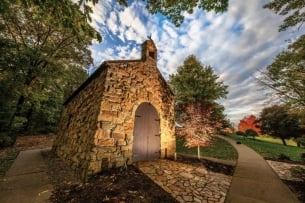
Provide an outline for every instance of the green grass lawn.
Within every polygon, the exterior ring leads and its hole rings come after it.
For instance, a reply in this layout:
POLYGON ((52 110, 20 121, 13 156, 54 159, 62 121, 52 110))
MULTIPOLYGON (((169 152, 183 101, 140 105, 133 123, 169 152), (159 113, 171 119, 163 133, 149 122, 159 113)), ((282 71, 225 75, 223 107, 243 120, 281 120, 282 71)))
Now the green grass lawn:
MULTIPOLYGON (((255 138, 255 139, 259 140, 273 143, 282 144, 282 140, 278 138, 270 137, 272 136, 262 135, 264 136, 259 136, 255 138)), ((297 146, 297 143, 293 140, 291 139, 287 140, 287 139, 285 140, 287 145, 292 146, 297 146)))
MULTIPOLYGON (((213 143, 209 146, 204 147, 200 147, 200 155, 206 157, 210 157, 227 160, 237 160, 238 156, 238 154, 236 150, 227 142, 226 141, 216 137, 213 143)), ((184 145, 185 141, 182 137, 176 136, 176 149, 177 153, 188 154, 193 155, 197 155, 197 147, 193 148, 186 148, 184 145)))
POLYGON ((244 139, 243 136, 232 135, 228 135, 228 137, 240 142, 250 147, 267 159, 278 159, 278 157, 282 154, 288 156, 291 160, 296 161, 302 161, 301 157, 301 153, 305 153, 305 148, 301 148, 293 146, 285 146, 279 142, 274 140, 276 139, 257 139, 253 140, 252 138, 248 138, 244 139))

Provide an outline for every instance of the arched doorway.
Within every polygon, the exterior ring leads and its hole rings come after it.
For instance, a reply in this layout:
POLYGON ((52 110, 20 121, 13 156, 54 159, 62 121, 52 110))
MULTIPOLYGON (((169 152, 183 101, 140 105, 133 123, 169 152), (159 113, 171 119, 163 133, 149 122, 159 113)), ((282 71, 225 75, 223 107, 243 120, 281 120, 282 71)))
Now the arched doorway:
POLYGON ((160 120, 157 111, 152 104, 148 103, 142 103, 137 109, 135 114, 135 118, 133 138, 133 161, 139 161, 156 159, 160 158, 160 120))

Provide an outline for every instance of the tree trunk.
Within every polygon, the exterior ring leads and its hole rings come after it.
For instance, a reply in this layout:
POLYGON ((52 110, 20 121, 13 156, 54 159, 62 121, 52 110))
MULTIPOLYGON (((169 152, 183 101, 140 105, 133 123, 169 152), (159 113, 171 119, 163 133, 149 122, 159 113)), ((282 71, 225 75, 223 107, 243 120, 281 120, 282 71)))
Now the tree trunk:
POLYGON ((20 112, 23 104, 25 100, 25 97, 22 95, 21 95, 18 100, 15 110, 11 117, 10 121, 8 125, 9 127, 9 131, 13 130, 12 129, 15 118, 20 112))
POLYGON ((287 145, 285 140, 282 136, 281 139, 283 143, 284 147, 285 146, 287 145))
POLYGON ((31 118, 33 113, 33 106, 32 106, 27 113, 26 118, 27 118, 27 122, 25 127, 25 131, 28 132, 31 126, 30 127, 31 122, 31 118))
POLYGON ((197 156, 199 160, 201 158, 200 153, 200 145, 198 145, 197 148, 197 156))
MULTIPOLYGON (((26 98, 25 97, 24 95, 20 95, 20 96, 17 103, 14 113, 13 113, 8 126, 9 126, 9 131, 11 132, 15 118, 16 116, 20 114, 21 110, 26 98)), ((31 83, 36 79, 36 76, 31 73, 33 72, 28 72, 27 75, 26 81, 24 82, 24 86, 23 88, 25 89, 29 87, 30 87, 31 83)))

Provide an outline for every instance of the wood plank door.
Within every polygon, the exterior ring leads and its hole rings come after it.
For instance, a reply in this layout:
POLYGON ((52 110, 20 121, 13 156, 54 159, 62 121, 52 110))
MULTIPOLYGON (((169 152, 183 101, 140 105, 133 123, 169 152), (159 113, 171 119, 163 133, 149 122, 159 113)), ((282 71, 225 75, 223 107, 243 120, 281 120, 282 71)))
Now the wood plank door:
POLYGON ((135 114, 135 118, 133 140, 133 161, 139 161, 156 159, 160 158, 160 121, 159 116, 156 110, 152 104, 148 103, 142 103, 137 109, 135 114))

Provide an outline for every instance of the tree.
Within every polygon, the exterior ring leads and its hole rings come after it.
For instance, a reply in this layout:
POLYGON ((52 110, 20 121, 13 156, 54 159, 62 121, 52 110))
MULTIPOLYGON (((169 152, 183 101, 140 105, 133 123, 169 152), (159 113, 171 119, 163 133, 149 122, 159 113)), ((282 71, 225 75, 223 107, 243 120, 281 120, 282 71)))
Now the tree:
POLYGON ((245 135, 248 136, 252 137, 254 140, 257 135, 258 137, 258 134, 255 130, 251 129, 247 129, 245 132, 245 135))
POLYGON ((193 1, 181 0, 148 0, 147 3, 147 8, 149 12, 153 14, 160 13, 167 17, 169 19, 177 26, 179 26, 184 20, 184 12, 191 13, 189 14, 193 13, 194 8, 198 8, 207 11, 214 11, 217 13, 223 12, 227 10, 228 6, 228 0, 197 0, 193 1))
POLYGON ((272 1, 264 5, 264 8, 267 8, 273 11, 277 14, 281 15, 286 17, 285 18, 283 24, 279 27, 279 31, 285 31, 287 28, 292 27, 298 27, 298 29, 302 26, 305 21, 305 2, 302 0, 291 0, 287 1, 281 0, 272 0, 272 1))
POLYGON ((220 120, 214 113, 217 108, 218 104, 216 103, 210 104, 212 103, 206 103, 203 101, 199 101, 193 102, 180 103, 176 105, 176 114, 178 111, 179 115, 176 121, 183 124, 183 126, 176 128, 176 134, 182 137, 186 140, 185 146, 189 148, 197 147, 197 155, 200 160, 200 146, 208 146, 213 140, 212 135, 217 133, 219 130, 224 128, 223 120, 220 120))
POLYGON ((73 14, 69 19, 71 27, 63 25, 54 14, 53 11, 58 12, 62 8, 54 8, 51 4, 46 10, 36 5, 31 1, 24 6, 25 1, 4 1, 7 10, 0 12, 0 43, 2 43, 4 48, 0 50, 3 54, 0 58, 0 84, 1 92, 5 92, 7 97, 0 99, 1 104, 0 115, 1 129, 16 129, 20 127, 24 130, 28 130, 32 129, 36 126, 46 127, 46 125, 56 127, 63 100, 67 95, 63 94, 70 92, 84 80, 86 74, 83 68, 89 66, 92 62, 91 54, 89 48, 93 39, 99 39, 96 31, 88 24, 84 15, 80 10, 78 6, 69 1, 66 2, 70 9, 73 14), (34 118, 36 122, 32 122, 34 118))
MULTIPOLYGON (((300 107, 304 108, 305 102, 305 62, 304 58, 305 54, 304 43, 305 45, 305 35, 302 35, 301 37, 290 45, 288 50, 284 51, 278 55, 272 64, 267 67, 266 71, 262 71, 262 78, 259 80, 261 84, 272 89, 276 91, 277 95, 285 102, 295 107, 300 107)), ((295 0, 286 1, 280 0, 272 0, 263 7, 267 8, 275 12, 275 13, 285 17, 284 22, 279 26, 279 31, 284 31, 289 28, 293 28, 297 27, 298 31, 301 28, 305 21, 305 1, 295 0)))
MULTIPOLYGON (((221 13, 226 11, 228 7, 228 0, 197 0, 193 1, 179 0, 147 0, 146 3, 146 7, 149 12, 153 14, 159 13, 165 16, 170 20, 178 27, 184 20, 184 16, 185 12, 189 13, 193 13, 194 8, 198 8, 207 11, 214 11, 217 13, 221 13)), ((0 13, 4 11, 8 8, 10 3, 14 4, 16 2, 21 3, 25 7, 37 6, 41 9, 41 13, 47 12, 51 9, 53 12, 54 17, 58 19, 61 24, 65 27, 70 27, 73 31, 74 34, 77 34, 79 30, 77 26, 75 27, 73 22, 74 10, 70 8, 71 2, 70 0, 63 0, 59 1, 49 0, 40 1, 34 0, 2 0, 0 3, 0 13)), ((78 0, 76 5, 82 10, 85 18, 90 22, 91 20, 90 14, 92 13, 92 6, 99 2, 98 0, 78 0)), ((125 6, 128 6, 128 0, 117 0, 118 3, 125 6)))
POLYGON ((180 136, 184 137, 186 140, 186 146, 189 147, 205 146, 209 145, 212 140, 211 134, 215 134, 221 130, 224 126, 224 122, 218 117, 214 115, 215 110, 219 104, 216 103, 210 104, 203 101, 199 101, 195 102, 180 103, 176 105, 176 111, 179 115, 176 122, 184 124, 183 127, 177 128, 176 133, 180 136))
POLYGON ((285 102, 294 106, 303 106, 304 108, 305 102, 305 51, 304 47, 305 43, 305 34, 299 38, 299 39, 289 46, 289 49, 279 54, 276 58, 273 63, 268 66, 265 71, 262 71, 261 78, 259 78, 259 83, 265 86, 274 90, 281 99, 285 102))
POLYGON ((284 145, 286 145, 285 139, 290 139, 288 138, 294 137, 295 138, 300 136, 300 122, 298 116, 294 113, 290 111, 288 111, 287 107, 283 106, 273 105, 275 106, 268 107, 263 109, 260 115, 259 122, 260 120, 260 128, 262 132, 270 135, 276 137, 280 137, 284 145))
MULTIPOLYGON (((15 5, 17 5, 25 10, 32 10, 36 15, 32 17, 37 20, 46 19, 50 20, 51 17, 53 22, 49 21, 54 26, 69 29, 74 35, 74 36, 80 40, 82 40, 84 33, 89 37, 96 39, 101 42, 102 38, 100 34, 95 30, 87 26, 91 19, 90 15, 92 12, 92 8, 86 4, 87 1, 83 0, 79 0, 77 4, 72 2, 71 0, 46 0, 42 1, 32 0, 2 0, 0 3, 0 15, 12 12, 11 8, 15 5), (81 18, 79 17, 81 13, 81 18), (35 8, 35 10, 31 9, 35 8)), ((94 5, 99 2, 97 0, 89 0, 94 5)), ((122 0, 118 1, 122 3, 122 0)))
POLYGON ((175 108, 176 118, 178 122, 182 123, 183 128, 177 128, 177 134, 186 138, 186 146, 188 147, 201 146, 208 145, 212 139, 211 135, 215 133, 225 126, 226 127, 230 127, 223 113, 224 107, 216 103, 215 100, 226 97, 227 91, 227 87, 221 82, 217 82, 218 76, 213 73, 212 67, 208 66, 204 67, 194 55, 187 57, 182 66, 178 67, 177 73, 170 76, 169 84, 170 84, 176 96, 176 104, 175 108))
POLYGON ((254 131, 258 134, 260 134, 260 130, 258 124, 258 119, 253 115, 252 115, 244 117, 242 120, 241 119, 238 125, 238 131, 240 131, 246 133, 246 132, 248 129, 252 129, 254 131))
POLYGON ((219 76, 215 75, 211 66, 203 66, 199 60, 193 55, 189 55, 191 56, 187 57, 182 66, 178 67, 177 73, 169 76, 170 78, 169 82, 176 96, 177 102, 195 102, 203 100, 209 103, 211 103, 216 100, 221 98, 225 98, 227 94, 227 86, 221 81, 217 81, 219 76))

